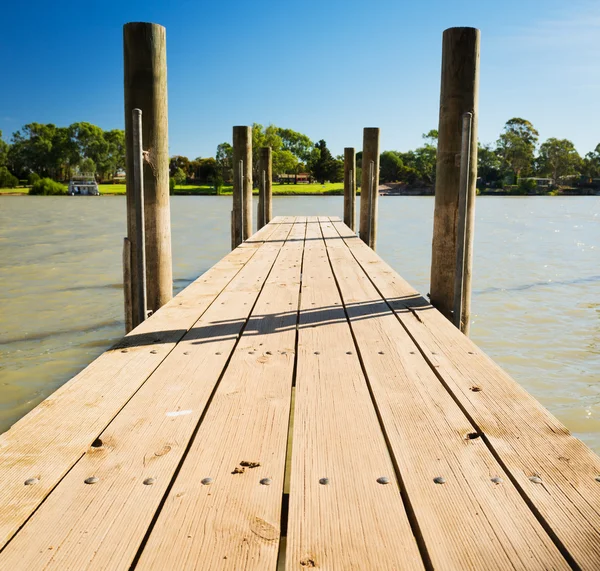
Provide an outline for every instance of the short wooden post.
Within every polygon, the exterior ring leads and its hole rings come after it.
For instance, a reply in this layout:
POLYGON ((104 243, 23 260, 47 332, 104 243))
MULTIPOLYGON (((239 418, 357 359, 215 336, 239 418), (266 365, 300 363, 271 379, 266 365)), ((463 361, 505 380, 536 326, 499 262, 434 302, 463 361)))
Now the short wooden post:
MULTIPOLYGON (((460 162, 463 113, 472 113, 467 221, 467 234, 472 241, 477 171, 477 141, 479 62, 480 31, 474 28, 450 28, 443 33, 443 44, 436 180, 430 295, 431 303, 449 319, 453 320, 457 243, 457 230, 460 178, 460 162)), ((471 267, 471 246, 467 243, 465 255, 464 291, 468 292, 463 298, 463 315, 470 315, 471 267)))
POLYGON ((248 238, 252 233, 252 128, 248 126, 234 126, 233 131, 233 202, 234 230, 233 243, 236 247, 248 238))
POLYGON ((125 328, 125 333, 129 333, 133 327, 133 312, 131 288, 131 245, 129 239, 125 236, 123 244, 123 252, 122 256, 123 266, 123 282, 124 304, 125 328))
POLYGON ((379 144, 380 128, 365 128, 363 138, 362 172, 361 183, 360 218, 360 227, 359 234, 361 239, 374 250, 376 248, 378 204, 379 190, 379 144))
MULTIPOLYGON (((124 55, 124 84, 127 200, 127 217, 128 237, 131 243, 131 260, 137 259, 137 237, 134 192, 134 163, 132 110, 136 108, 143 110, 144 124, 142 146, 145 151, 143 170, 145 201, 145 222, 147 283, 147 309, 154 312, 172 298, 172 269, 169 182, 166 53, 166 28, 156 24, 136 22, 125 24, 123 31, 124 55)), ((136 284, 139 279, 136 264, 132 264, 132 305, 137 308, 139 304, 136 284)), ((133 328, 140 323, 134 311, 133 328)))
POLYGON ((259 229, 269 223, 272 217, 272 152, 271 147, 262 147, 260 150, 259 179, 259 195, 257 225, 259 229))
POLYGON ((344 148, 344 223, 355 232, 356 226, 355 220, 356 200, 356 154, 354 148, 344 148))

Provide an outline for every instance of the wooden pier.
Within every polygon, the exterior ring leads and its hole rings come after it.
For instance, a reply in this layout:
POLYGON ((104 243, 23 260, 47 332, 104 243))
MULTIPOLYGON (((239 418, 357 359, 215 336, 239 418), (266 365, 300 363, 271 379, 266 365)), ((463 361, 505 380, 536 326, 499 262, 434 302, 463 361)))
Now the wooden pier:
POLYGON ((337 218, 278 216, 57 391, 0 437, 0 569, 46 570, 195 569, 374 569, 600 569, 600 460, 386 264, 337 218))

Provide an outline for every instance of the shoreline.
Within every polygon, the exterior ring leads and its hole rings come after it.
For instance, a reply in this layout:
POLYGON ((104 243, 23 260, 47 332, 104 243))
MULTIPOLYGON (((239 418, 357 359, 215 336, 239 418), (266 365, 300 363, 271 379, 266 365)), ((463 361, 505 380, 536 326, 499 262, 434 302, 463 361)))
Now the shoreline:
MULTIPOLYGON (((497 191, 491 192, 487 191, 479 192, 476 196, 529 197, 543 197, 600 196, 600 190, 594 189, 583 189, 580 191, 575 191, 571 190, 567 192, 554 194, 542 193, 515 194, 508 191, 497 191)), ((320 197, 343 196, 343 192, 327 192, 323 193, 307 192, 273 192, 274 197, 279 196, 290 197, 299 196, 320 197)), ((380 192, 380 196, 397 197, 435 196, 433 192, 425 192, 421 191, 417 192, 408 190, 400 192, 384 191, 380 192)), ((225 193, 221 194, 211 193, 200 193, 188 192, 182 191, 169 196, 190 196, 203 197, 214 196, 231 197, 233 193, 225 193)), ((0 192, 0 197, 9 196, 30 196, 28 192, 17 192, 0 192)), ((125 196, 124 193, 117 192, 113 193, 107 192, 101 192, 100 196, 125 196)), ((253 193, 253 196, 258 196, 258 193, 253 193)), ((70 196, 68 195, 53 195, 56 196, 70 196)), ((361 196, 359 191, 356 196, 361 196)))

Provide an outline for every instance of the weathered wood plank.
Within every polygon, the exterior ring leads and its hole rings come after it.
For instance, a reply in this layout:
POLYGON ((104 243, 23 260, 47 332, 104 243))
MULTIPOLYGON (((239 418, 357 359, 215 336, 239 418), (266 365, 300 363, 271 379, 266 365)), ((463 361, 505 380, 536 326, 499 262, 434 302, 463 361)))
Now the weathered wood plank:
POLYGON ((283 485, 293 372, 301 265, 306 223, 295 223, 260 296, 180 470, 139 558, 139 567, 145 569, 275 569, 278 553, 283 485), (207 478, 212 480, 209 485, 201 485, 207 478))
POLYGON ((291 484, 286 557, 286 570, 312 568, 328 569, 423 569, 423 564, 403 503, 391 460, 367 386, 333 276, 320 230, 314 219, 309 219, 303 269, 293 432, 291 484), (390 483, 384 486, 376 481, 381 477, 389 477, 390 483))
POLYGON ((375 288, 331 223, 321 223, 331 262, 360 352, 375 403, 427 552, 434 568, 463 569, 570 569, 568 564, 506 475, 473 426, 432 371, 409 336, 375 288), (491 481, 499 477, 502 483, 491 481))
POLYGON ((263 239, 268 237, 278 226, 274 224, 263 229, 252 244, 229 254, 150 318, 132 331, 114 348, 101 355, 85 369, 51 395, 0 437, 0 512, 0 547, 6 543, 62 478, 88 449, 93 442, 131 397, 174 348, 176 344, 253 255, 263 239), (24 482, 30 478, 37 479, 37 484, 24 486, 24 482))
POLYGON ((273 242, 266 242, 248 262, 100 436, 100 447, 93 446, 63 479, 46 500, 0 555, 0 568, 53 569, 128 569, 131 564, 180 461, 232 350, 290 229, 290 225, 280 225, 272 235, 273 242), (94 485, 84 483, 89 476, 99 478, 94 485))
POLYGON ((565 427, 471 341, 463 335, 390 267, 377 256, 354 239, 348 228, 336 223, 336 227, 381 294, 385 297, 429 364, 473 423, 520 491, 547 527, 574 567, 593 570, 600 568, 600 485, 596 479, 600 473, 600 458, 579 440, 573 437, 565 427))

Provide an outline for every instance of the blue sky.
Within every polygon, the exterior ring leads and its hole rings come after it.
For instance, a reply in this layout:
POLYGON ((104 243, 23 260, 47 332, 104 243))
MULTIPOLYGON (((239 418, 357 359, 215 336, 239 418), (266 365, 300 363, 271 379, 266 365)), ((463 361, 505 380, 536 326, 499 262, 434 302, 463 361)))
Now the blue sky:
POLYGON ((419 0, 339 0, 291 2, 271 0, 217 2, 169 1, 40 1, 4 2, 0 24, 0 124, 5 139, 24 124, 36 121, 65 125, 85 120, 107 129, 123 127, 122 54, 122 25, 129 21, 152 21, 166 26, 169 88, 169 153, 197 157, 213 156, 218 143, 231 140, 231 126, 256 122, 288 127, 309 135, 314 140, 325 139, 334 154, 341 154, 345 146, 361 147, 363 126, 380 126, 382 149, 406 150, 422 144, 421 133, 437 127, 442 31, 451 26, 476 26, 482 31, 479 136, 482 143, 495 141, 507 119, 518 116, 531 120, 543 140, 552 137, 572 139, 582 156, 600 143, 600 3, 596 0, 419 0))

